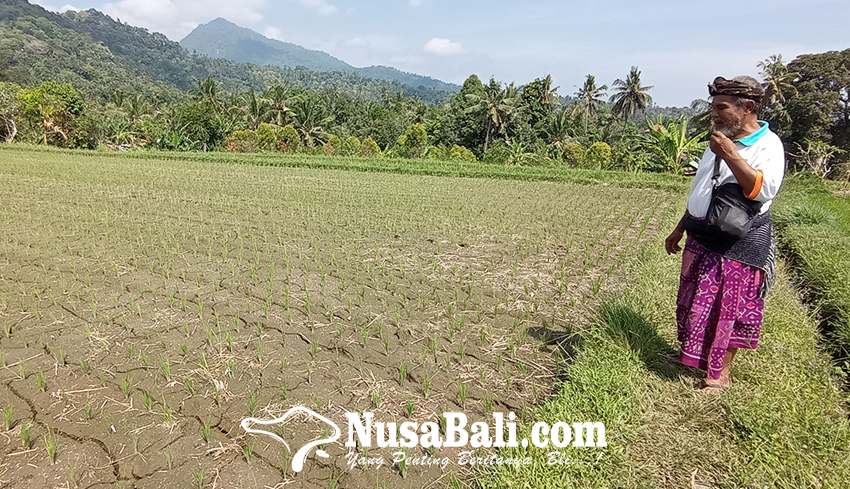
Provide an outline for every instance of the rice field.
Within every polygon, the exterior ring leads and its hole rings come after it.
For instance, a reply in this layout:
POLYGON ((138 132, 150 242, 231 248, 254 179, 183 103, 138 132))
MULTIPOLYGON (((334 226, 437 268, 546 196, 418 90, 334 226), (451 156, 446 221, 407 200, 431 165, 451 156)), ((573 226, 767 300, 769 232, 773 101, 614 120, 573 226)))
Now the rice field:
MULTIPOLYGON (((275 418, 294 406, 305 406, 344 425, 344 411, 370 411, 382 419, 437 421, 443 411, 459 411, 484 419, 492 410, 522 412, 548 398, 565 365, 553 344, 581 326, 602 292, 622 286, 636 251, 660 232, 659 223, 680 211, 680 196, 669 191, 596 185, 340 171, 42 152, 0 148, 0 401, 6 424, 0 432, 0 480, 8 487, 365 487, 461 487, 472 475, 463 467, 348 468, 343 445, 325 447, 331 458, 310 457, 302 473, 290 471, 290 454, 282 445, 244 433, 239 424, 244 417, 275 418)), ((280 435, 295 442, 314 440, 320 428, 306 421, 280 427, 280 435)), ((439 457, 446 448, 426 454, 439 457)))

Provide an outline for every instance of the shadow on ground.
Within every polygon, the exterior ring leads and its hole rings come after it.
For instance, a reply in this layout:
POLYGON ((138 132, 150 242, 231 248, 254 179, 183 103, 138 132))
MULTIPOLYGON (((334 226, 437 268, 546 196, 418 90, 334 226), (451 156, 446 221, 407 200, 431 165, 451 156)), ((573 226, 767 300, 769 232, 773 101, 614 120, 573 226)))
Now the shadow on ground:
POLYGON ((642 315, 626 304, 615 302, 602 305, 599 311, 600 320, 606 334, 613 339, 620 339, 626 342, 629 348, 637 354, 641 362, 652 372, 660 378, 667 380, 677 380, 684 374, 690 374, 690 369, 679 364, 673 360, 679 352, 658 334, 654 326, 642 315))

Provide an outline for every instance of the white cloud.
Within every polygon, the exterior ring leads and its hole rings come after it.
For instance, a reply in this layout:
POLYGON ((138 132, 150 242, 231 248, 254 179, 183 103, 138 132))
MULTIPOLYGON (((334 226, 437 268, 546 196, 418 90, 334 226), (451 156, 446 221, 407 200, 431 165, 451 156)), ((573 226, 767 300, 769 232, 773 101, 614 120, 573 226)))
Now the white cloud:
POLYGON ((258 23, 264 19, 263 11, 267 4, 266 0, 242 0, 238 3, 227 0, 123 0, 113 3, 106 3, 101 10, 112 17, 135 26, 145 27, 150 30, 162 33, 174 40, 181 40, 199 24, 208 22, 219 16, 240 25, 258 23))
POLYGON ((327 16, 338 12, 339 11, 338 7, 327 2, 327 0, 297 0, 298 3, 305 7, 318 13, 318 14, 327 16))
POLYGON ((442 55, 453 55, 463 53, 463 46, 459 43, 453 42, 447 39, 437 38, 433 38, 425 44, 424 51, 431 54, 442 55))

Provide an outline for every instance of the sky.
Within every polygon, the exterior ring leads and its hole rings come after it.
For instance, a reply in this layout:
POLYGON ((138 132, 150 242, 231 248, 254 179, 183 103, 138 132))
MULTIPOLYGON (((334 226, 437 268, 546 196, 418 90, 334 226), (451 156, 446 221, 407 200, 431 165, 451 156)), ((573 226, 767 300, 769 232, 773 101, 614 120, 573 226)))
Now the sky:
POLYGON ((617 79, 625 79, 632 65, 640 68, 642 84, 654 87, 648 92, 658 106, 684 106, 698 98, 707 98, 707 84, 717 76, 731 77, 746 74, 758 77, 758 62, 779 53, 787 63, 801 54, 850 49, 850 31, 846 23, 850 15, 850 3, 846 0, 717 0, 710 2, 645 0, 641 1, 531 0, 523 2, 496 0, 119 0, 108 1, 82 0, 37 0, 33 1, 53 11, 94 8, 124 22, 164 34, 178 42, 197 26, 220 17, 276 39, 326 52, 354 66, 385 65, 459 84, 474 73, 486 82, 493 75, 498 81, 522 84, 551 73, 560 95, 573 95, 589 73, 595 75, 598 84, 611 85, 617 79))

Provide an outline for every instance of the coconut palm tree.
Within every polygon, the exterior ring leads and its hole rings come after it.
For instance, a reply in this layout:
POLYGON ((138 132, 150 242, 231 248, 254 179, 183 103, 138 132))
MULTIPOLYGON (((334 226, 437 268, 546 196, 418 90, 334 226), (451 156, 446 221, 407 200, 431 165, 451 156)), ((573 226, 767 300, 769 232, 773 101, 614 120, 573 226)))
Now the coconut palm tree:
POLYGON ((484 96, 473 94, 466 95, 473 104, 468 111, 483 114, 485 118, 486 130, 484 148, 485 154, 494 134, 504 132, 507 124, 516 113, 519 99, 517 89, 513 83, 503 90, 502 84, 491 77, 490 82, 485 88, 484 96))
POLYGON ((540 89, 538 100, 546 109, 551 110, 554 105, 560 105, 560 98, 557 93, 557 90, 561 87, 556 87, 552 88, 552 82, 553 82, 551 74, 542 79, 540 89))
POLYGON ((121 107, 125 110, 133 122, 135 122, 144 115, 151 113, 151 105, 143 94, 137 94, 133 96, 124 97, 121 107))
POLYGON ((596 86, 595 76, 588 74, 583 86, 575 94, 579 101, 573 110, 579 110, 584 114, 585 130, 585 136, 588 130, 588 120, 596 115, 598 111, 598 106, 604 103, 604 97, 606 96, 607 84, 600 87, 596 86))
POLYGON ((778 103, 784 104, 789 96, 797 95, 797 88, 791 83, 801 75, 796 72, 790 72, 783 62, 781 54, 771 56, 764 61, 759 62, 757 66, 761 69, 760 74, 765 80, 763 84, 765 91, 765 97, 764 101, 766 106, 771 106, 778 103))
POLYGON ((691 120, 694 124, 696 129, 699 131, 707 131, 711 129, 712 121, 711 119, 712 105, 710 101, 703 99, 696 99, 691 102, 690 107, 695 113, 691 120))
POLYGON ((633 66, 625 81, 620 79, 615 80, 612 87, 617 91, 610 97, 610 102, 614 103, 613 112, 620 115, 624 122, 639 110, 644 111, 651 102, 653 98, 646 92, 654 87, 651 86, 642 86, 640 78, 641 73, 636 66, 633 66))
POLYGON ((276 85, 264 91, 263 97, 270 101, 272 107, 274 123, 279 126, 285 126, 294 116, 294 112, 291 107, 296 101, 300 99, 300 95, 288 86, 276 85))
POLYGON ((249 90, 242 96, 240 105, 244 120, 255 131, 260 124, 270 119, 274 112, 271 101, 261 96, 258 96, 253 90, 249 90))
POLYGON ((330 135, 324 128, 335 119, 332 115, 328 115, 326 107, 322 101, 307 97, 302 97, 297 100, 293 106, 295 114, 293 120, 293 125, 300 135, 303 143, 308 147, 312 147, 317 142, 323 144, 329 139, 330 135))
POLYGON ((561 109, 551 113, 544 128, 549 144, 559 149, 570 140, 570 135, 572 123, 571 117, 566 109, 561 109))
POLYGON ((195 87, 189 91, 194 100, 208 103, 216 113, 224 106, 219 98, 220 86, 211 76, 202 82, 198 79, 194 79, 195 87))

